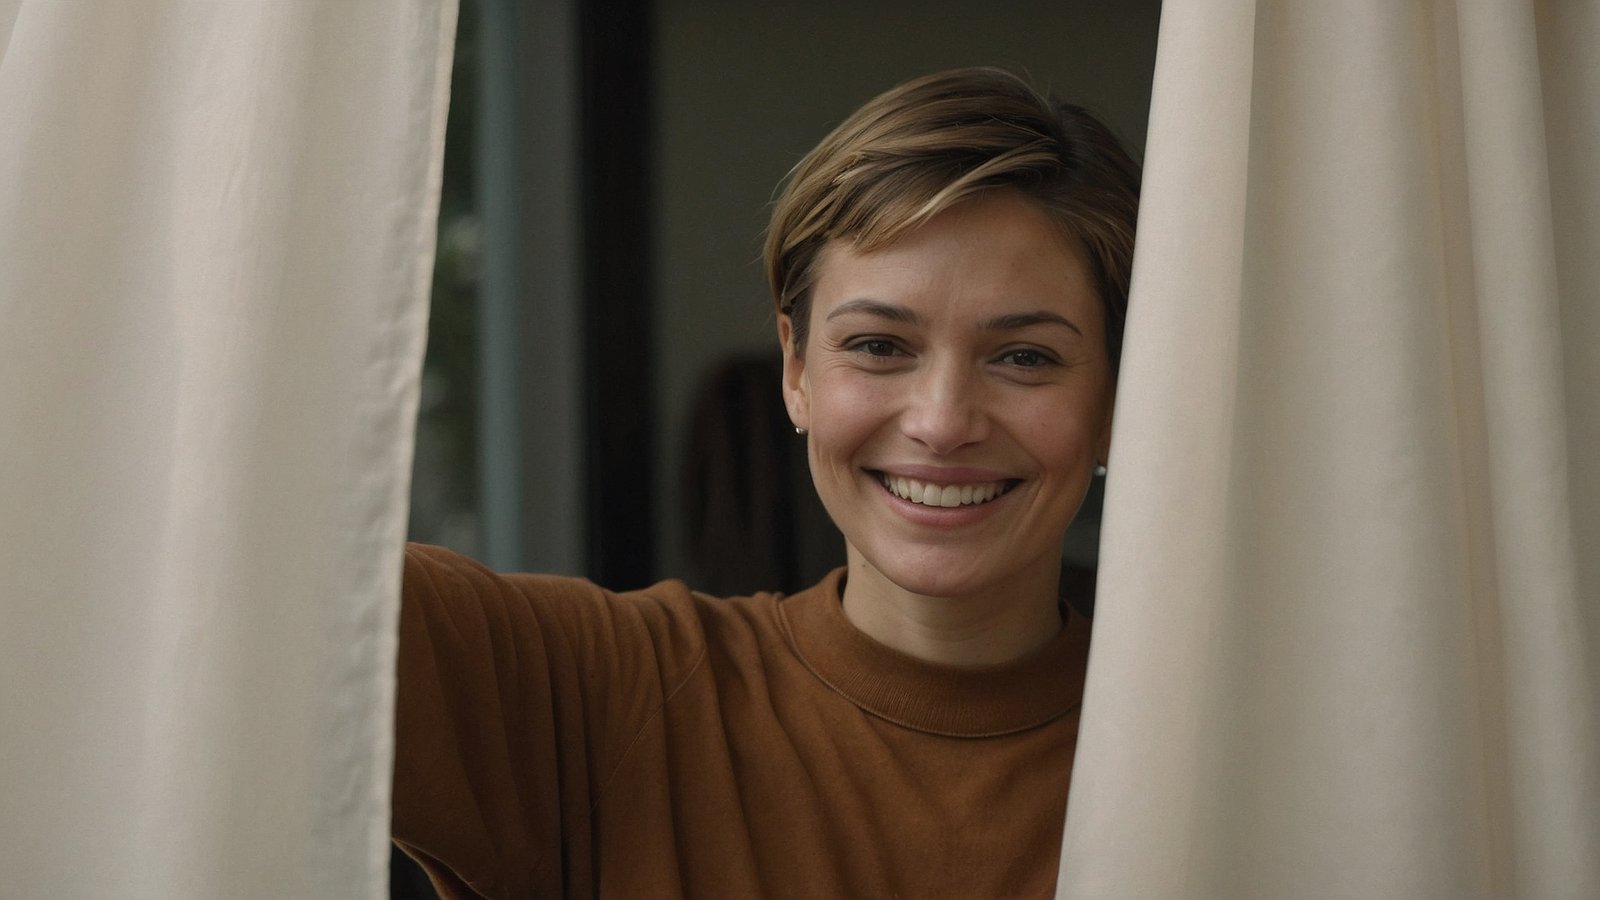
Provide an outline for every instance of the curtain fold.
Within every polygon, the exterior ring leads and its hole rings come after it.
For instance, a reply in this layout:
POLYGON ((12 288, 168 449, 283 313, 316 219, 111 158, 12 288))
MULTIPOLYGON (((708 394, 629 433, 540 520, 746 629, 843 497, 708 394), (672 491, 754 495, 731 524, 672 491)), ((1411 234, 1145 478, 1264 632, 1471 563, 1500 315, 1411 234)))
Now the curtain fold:
POLYGON ((1593 4, 1456 2, 1317 4, 1217 0, 1164 6, 1149 130, 1144 201, 1106 502, 1095 641, 1060 874, 1061 897, 1600 897, 1600 457, 1600 274, 1593 249, 1600 244, 1600 57, 1600 15, 1593 4))
POLYGON ((0 894, 23 897, 385 897, 396 604, 456 10, 455 0, 47 2, 0 3, 0 484, 0 766, 7 788, 0 812, 0 894))

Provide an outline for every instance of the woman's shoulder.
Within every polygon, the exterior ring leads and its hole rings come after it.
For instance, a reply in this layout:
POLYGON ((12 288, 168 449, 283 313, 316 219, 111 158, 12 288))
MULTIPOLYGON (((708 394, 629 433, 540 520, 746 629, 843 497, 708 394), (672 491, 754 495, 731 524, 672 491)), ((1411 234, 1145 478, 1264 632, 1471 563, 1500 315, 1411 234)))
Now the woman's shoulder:
POLYGON ((404 599, 406 607, 422 607, 423 617, 457 633, 465 627, 492 641, 493 635, 522 636, 537 632, 541 641, 566 644, 577 657, 608 657, 624 650, 637 651, 647 646, 655 653, 693 659, 703 654, 707 641, 746 643, 753 649, 781 636, 776 608, 785 595, 762 591, 743 596, 718 597, 694 590, 679 579, 668 579, 634 590, 611 590, 580 577, 533 573, 499 573, 473 558, 443 547, 413 543, 405 547, 404 599))
POLYGON ((744 611, 771 606, 785 596, 780 592, 763 591, 723 598, 695 590, 678 578, 664 579, 646 587, 614 591, 583 577, 531 572, 501 573, 467 555, 445 547, 412 542, 405 545, 405 590, 445 597, 467 595, 509 597, 528 601, 622 606, 641 609, 658 608, 702 615, 734 610, 744 611))

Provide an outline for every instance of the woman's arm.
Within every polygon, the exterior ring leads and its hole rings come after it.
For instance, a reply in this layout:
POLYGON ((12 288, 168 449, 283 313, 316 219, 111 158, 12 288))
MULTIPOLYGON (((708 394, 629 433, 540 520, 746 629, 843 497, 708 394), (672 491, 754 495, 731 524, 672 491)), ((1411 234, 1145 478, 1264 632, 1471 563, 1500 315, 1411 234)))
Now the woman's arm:
POLYGON ((526 897, 591 893, 598 873, 590 816, 610 779, 672 691, 697 665, 705 647, 688 592, 679 586, 670 598, 642 592, 615 596, 584 580, 540 575, 501 575, 444 548, 412 544, 406 548, 399 650, 392 833, 397 843, 422 864, 445 897, 526 897))

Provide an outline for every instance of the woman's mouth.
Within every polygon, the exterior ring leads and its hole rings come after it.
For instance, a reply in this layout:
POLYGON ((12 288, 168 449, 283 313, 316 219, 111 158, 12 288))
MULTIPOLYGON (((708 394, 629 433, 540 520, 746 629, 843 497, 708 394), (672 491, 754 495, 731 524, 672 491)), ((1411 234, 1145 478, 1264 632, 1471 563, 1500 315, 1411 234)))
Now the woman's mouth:
POLYGON ((952 484, 941 484, 887 474, 881 471, 873 473, 888 491, 901 499, 924 506, 949 508, 979 505, 990 502, 1008 492, 1020 483, 1020 479, 1013 479, 976 483, 952 484))

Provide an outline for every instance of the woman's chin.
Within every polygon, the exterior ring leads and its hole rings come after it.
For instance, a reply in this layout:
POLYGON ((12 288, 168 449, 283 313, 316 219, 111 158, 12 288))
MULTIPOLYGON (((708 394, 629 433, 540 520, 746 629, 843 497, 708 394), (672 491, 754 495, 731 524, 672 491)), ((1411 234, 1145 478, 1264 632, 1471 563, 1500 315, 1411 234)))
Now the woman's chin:
POLYGON ((919 574, 912 576, 890 577, 890 581, 901 590, 911 594, 931 598, 956 599, 990 592, 993 586, 990 580, 979 578, 951 577, 929 577, 919 574))
POLYGON ((1014 589, 1020 573, 995 571, 980 561, 963 561, 950 559, 948 554, 939 554, 930 559, 898 559, 875 562, 869 559, 863 560, 892 586, 907 593, 923 597, 956 599, 991 594, 1000 590, 1014 589))

